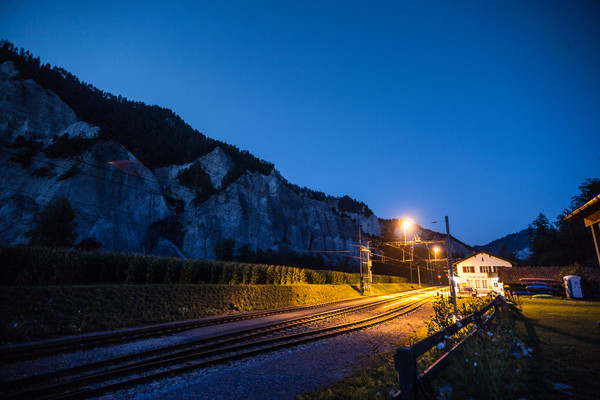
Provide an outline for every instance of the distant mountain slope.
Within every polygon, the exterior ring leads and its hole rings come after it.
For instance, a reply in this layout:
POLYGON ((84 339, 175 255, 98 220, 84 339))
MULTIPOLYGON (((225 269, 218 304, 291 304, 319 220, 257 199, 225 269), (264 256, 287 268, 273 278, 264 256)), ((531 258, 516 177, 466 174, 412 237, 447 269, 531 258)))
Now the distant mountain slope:
POLYGON ((510 260, 513 256, 520 261, 526 259, 529 254, 529 238, 528 229, 524 229, 518 232, 510 234, 484 245, 473 246, 478 250, 482 250, 510 260))

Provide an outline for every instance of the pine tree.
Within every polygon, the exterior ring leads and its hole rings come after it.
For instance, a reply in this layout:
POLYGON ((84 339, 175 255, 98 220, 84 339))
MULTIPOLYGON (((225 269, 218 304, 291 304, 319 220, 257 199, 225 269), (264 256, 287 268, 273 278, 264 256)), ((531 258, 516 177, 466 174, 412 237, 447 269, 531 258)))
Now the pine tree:
POLYGON ((75 214, 69 200, 65 197, 57 197, 52 200, 40 213, 31 231, 26 232, 26 237, 29 237, 32 244, 37 244, 47 246, 69 248, 73 246, 78 236, 76 232, 77 224, 75 220, 75 214))

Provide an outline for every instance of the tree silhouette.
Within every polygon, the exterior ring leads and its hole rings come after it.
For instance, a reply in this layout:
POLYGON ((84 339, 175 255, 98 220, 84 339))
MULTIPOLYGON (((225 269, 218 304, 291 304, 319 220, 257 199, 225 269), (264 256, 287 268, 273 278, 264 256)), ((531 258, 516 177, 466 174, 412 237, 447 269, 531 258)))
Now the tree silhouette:
POLYGON ((78 236, 76 232, 77 223, 75 220, 75 214, 69 200, 65 197, 57 197, 52 200, 40 213, 31 231, 26 232, 25 236, 30 238, 30 243, 47 246, 69 248, 73 246, 78 236))
POLYGON ((600 179, 592 178, 584 181, 579 187, 580 192, 572 197, 568 208, 558 215, 555 223, 551 224, 542 213, 530 224, 528 229, 531 252, 527 260, 529 265, 570 265, 576 262, 586 265, 596 265, 595 251, 592 236, 581 220, 564 220, 565 216, 600 194, 600 179))
POLYGON ((219 239, 216 243, 214 249, 215 256, 217 260, 228 261, 233 261, 234 257, 235 241, 232 239, 219 239))

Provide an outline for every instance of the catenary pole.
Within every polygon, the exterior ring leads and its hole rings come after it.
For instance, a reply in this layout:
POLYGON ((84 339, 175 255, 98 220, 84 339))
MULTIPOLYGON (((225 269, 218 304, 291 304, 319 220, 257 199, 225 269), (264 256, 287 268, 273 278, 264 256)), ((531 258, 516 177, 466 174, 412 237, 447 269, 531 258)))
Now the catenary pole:
POLYGON ((364 295, 364 284, 363 265, 362 250, 361 231, 361 227, 359 224, 358 229, 358 233, 359 255, 359 260, 360 292, 361 295, 364 295))
POLYGON ((457 315, 456 290, 456 286, 454 282, 454 278, 452 258, 451 253, 450 242, 449 221, 448 216, 445 216, 446 229, 447 237, 447 256, 449 273, 450 287, 455 318, 457 315))

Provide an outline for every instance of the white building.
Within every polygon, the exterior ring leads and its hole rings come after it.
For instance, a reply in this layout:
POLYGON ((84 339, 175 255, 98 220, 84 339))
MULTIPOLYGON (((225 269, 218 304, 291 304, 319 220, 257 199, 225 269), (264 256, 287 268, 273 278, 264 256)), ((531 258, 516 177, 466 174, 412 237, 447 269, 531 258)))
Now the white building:
POLYGON ((513 267, 509 261, 499 258, 485 252, 479 252, 471 256, 454 264, 458 278, 458 282, 459 290, 463 288, 471 288, 477 291, 478 294, 487 294, 492 291, 497 293, 503 295, 503 287, 498 277, 498 269, 502 267, 513 267))

